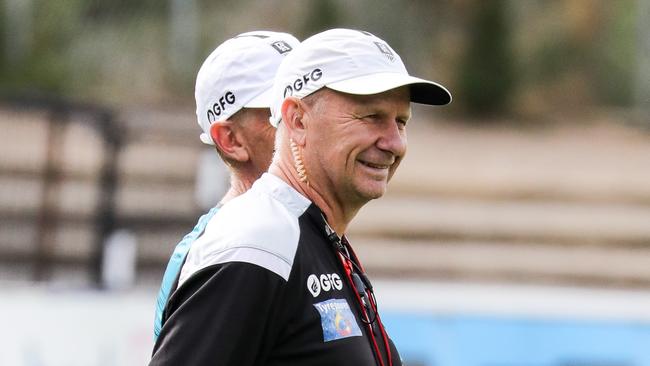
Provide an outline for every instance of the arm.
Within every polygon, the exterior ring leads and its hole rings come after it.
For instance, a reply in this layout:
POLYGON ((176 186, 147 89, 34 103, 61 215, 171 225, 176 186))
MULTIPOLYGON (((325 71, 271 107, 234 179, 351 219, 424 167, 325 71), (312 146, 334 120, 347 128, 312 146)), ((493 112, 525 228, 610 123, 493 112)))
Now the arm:
POLYGON ((262 363, 272 345, 271 341, 276 338, 279 311, 281 310, 281 296, 285 286, 285 280, 273 272, 254 264, 239 262, 230 262, 209 266, 193 274, 172 296, 166 309, 167 319, 155 344, 150 366, 167 365, 231 365, 244 366, 262 363))

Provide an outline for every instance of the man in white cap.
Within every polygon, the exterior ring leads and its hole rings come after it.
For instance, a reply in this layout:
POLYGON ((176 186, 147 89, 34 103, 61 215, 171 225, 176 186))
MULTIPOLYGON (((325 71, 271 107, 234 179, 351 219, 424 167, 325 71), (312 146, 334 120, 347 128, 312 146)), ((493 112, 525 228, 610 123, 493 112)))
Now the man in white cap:
POLYGON ((157 300, 154 330, 154 339, 158 338, 166 320, 171 314, 166 309, 170 297, 176 289, 178 277, 187 253, 193 242, 203 234, 206 224, 225 202, 247 191, 256 180, 267 170, 272 158, 275 130, 268 122, 272 97, 272 86, 274 77, 280 63, 289 52, 299 44, 298 40, 290 34, 266 31, 255 31, 241 34, 224 42, 213 51, 204 62, 198 73, 195 87, 196 111, 198 122, 203 131, 200 137, 201 141, 209 145, 214 145, 219 155, 229 168, 231 185, 229 189, 218 205, 200 218, 195 228, 178 243, 166 269, 157 300))
POLYGON ((180 276, 181 292, 172 307, 177 310, 178 318, 174 320, 176 331, 188 337, 185 344, 170 352, 169 359, 185 365, 215 364, 220 365, 355 365, 401 365, 399 354, 383 327, 371 284, 345 236, 348 225, 360 208, 370 200, 381 197, 406 151, 406 125, 411 113, 410 102, 443 106, 451 101, 450 93, 437 83, 409 76, 400 58, 390 46, 370 33, 344 29, 334 29, 317 34, 304 41, 282 63, 275 78, 271 122, 277 129, 274 158, 268 172, 255 182, 249 191, 224 205, 207 226, 205 234, 191 249, 180 276), (201 319, 202 331, 186 332, 191 319, 201 319), (209 309, 199 305, 209 302, 213 305, 209 309))

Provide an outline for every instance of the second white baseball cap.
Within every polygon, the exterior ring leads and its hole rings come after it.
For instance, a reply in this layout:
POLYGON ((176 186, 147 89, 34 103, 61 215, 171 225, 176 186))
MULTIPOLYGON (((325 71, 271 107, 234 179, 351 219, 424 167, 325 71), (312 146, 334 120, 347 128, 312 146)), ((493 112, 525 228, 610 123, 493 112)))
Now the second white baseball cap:
POLYGON ((300 42, 291 34, 268 31, 254 31, 241 34, 222 43, 206 58, 197 75, 195 91, 197 121, 204 132, 200 135, 201 141, 207 144, 214 144, 210 135, 210 128, 213 122, 226 120, 242 108, 270 108, 272 101, 272 87, 275 74, 281 62, 287 54, 293 50, 300 42))
POLYGON ((331 29, 317 34, 305 40, 290 54, 285 58, 277 72, 273 88, 273 102, 271 108, 272 115, 270 119, 271 124, 276 127, 281 120, 281 107, 285 98, 290 96, 302 98, 324 87, 349 94, 366 95, 379 93, 402 86, 409 85, 412 102, 433 105, 444 105, 451 102, 452 96, 446 88, 438 83, 409 75, 400 57, 386 42, 370 33, 363 31, 347 29, 331 29))

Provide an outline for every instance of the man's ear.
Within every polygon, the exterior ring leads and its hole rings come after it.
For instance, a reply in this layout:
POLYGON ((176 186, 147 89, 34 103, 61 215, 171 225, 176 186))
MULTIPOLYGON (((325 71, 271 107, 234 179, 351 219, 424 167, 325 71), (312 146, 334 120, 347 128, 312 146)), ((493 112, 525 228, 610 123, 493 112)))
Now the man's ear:
POLYGON ((301 101, 294 97, 287 97, 284 101, 281 107, 282 119, 282 123, 284 123, 288 131, 288 135, 294 142, 300 146, 304 146, 306 138, 306 128, 303 122, 304 112, 301 101))
POLYGON ((237 127, 232 122, 226 121, 217 121, 210 126, 210 135, 216 146, 226 158, 240 162, 246 162, 250 158, 247 150, 242 144, 241 138, 237 132, 237 127))

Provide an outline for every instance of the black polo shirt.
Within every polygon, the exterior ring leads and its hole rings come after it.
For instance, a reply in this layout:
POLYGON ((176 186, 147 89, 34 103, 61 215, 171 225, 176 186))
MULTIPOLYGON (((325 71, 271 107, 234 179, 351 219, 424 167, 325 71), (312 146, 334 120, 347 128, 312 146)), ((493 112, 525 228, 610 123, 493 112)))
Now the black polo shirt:
MULTIPOLYGON (((179 276, 177 288, 170 298, 163 315, 163 327, 155 344, 151 365, 294 365, 351 366, 378 365, 368 327, 361 320, 361 307, 349 283, 337 253, 325 234, 325 222, 320 209, 276 176, 264 174, 248 192, 228 202, 209 222, 203 235, 193 243, 179 276)), ((387 366, 387 354, 381 335, 375 325, 375 336, 383 362, 387 366)), ((393 365, 401 365, 399 354, 389 339, 393 365)))

